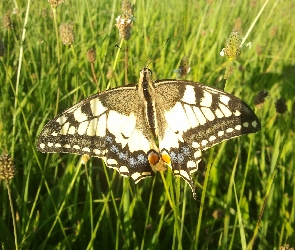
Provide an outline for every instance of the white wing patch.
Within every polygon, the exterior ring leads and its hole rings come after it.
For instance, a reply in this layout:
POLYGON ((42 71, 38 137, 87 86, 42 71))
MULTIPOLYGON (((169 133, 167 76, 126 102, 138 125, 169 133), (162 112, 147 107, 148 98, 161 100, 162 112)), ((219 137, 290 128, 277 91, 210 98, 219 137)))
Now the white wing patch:
POLYGON ((118 126, 121 122, 121 114, 118 113, 118 112, 111 110, 110 110, 108 115, 107 122, 107 127, 110 133, 114 135, 117 139, 118 134, 121 138, 122 135, 121 134, 120 126, 118 126))
POLYGON ((205 107, 201 107, 202 112, 206 118, 207 120, 212 121, 216 118, 215 117, 213 113, 210 108, 205 107))
POLYGON ((221 111, 220 109, 216 109, 215 112, 216 117, 219 118, 223 118, 224 116, 224 115, 221 111))
POLYGON ((182 99, 183 102, 194 105, 196 104, 196 98, 195 94, 194 87, 190 85, 189 85, 185 87, 185 91, 183 96, 182 99))
POLYGON ((87 135, 90 136, 95 136, 97 128, 97 126, 98 118, 96 118, 92 119, 89 123, 89 125, 87 131, 87 135))
POLYGON ((60 116, 57 120, 56 118, 56 122, 57 122, 61 125, 65 123, 67 121, 67 117, 63 115, 64 116, 60 116))
POLYGON ((187 131, 190 127, 190 123, 189 121, 182 105, 180 102, 177 102, 175 106, 169 111, 165 112, 165 116, 170 128, 173 132, 178 132, 180 135, 184 132, 182 131, 187 131))
POLYGON ((71 126, 68 131, 68 134, 74 135, 76 132, 76 128, 73 126, 71 126))
POLYGON ((198 119, 197 119, 193 110, 192 107, 186 104, 184 106, 185 111, 187 115, 187 116, 190 126, 190 127, 194 128, 192 127, 197 127, 199 124, 198 119))
POLYGON ((73 114, 74 114, 74 117, 77 122, 82 122, 88 119, 88 116, 81 111, 81 107, 79 107, 79 108, 75 110, 73 114))
POLYGON ((201 100, 200 105, 204 107, 211 107, 212 103, 212 94, 208 93, 210 92, 204 91, 203 92, 203 98, 201 100))
POLYGON ((100 116, 98 121, 97 123, 96 132, 96 136, 103 137, 106 135, 106 124, 107 126, 106 118, 106 114, 104 114, 100 116))
POLYGON ((230 100, 230 97, 224 95, 220 95, 219 99, 223 104, 228 105, 230 100))
POLYGON ((60 131, 61 136, 62 135, 66 135, 68 132, 70 124, 69 122, 66 122, 62 127, 60 131))
POLYGON ((206 123, 206 119, 202 112, 201 112, 200 108, 194 106, 193 108, 196 116, 200 124, 200 125, 204 125, 206 123))
POLYGON ((142 150, 146 153, 150 150, 151 146, 149 142, 144 136, 140 130, 135 129, 131 135, 128 140, 128 144, 130 152, 139 151, 137 150, 142 150))
POLYGON ((110 133, 114 135, 116 139, 116 143, 122 144, 122 148, 124 148, 128 142, 128 137, 134 132, 136 124, 136 119, 134 115, 135 114, 130 114, 130 116, 126 116, 118 113, 119 112, 113 111, 111 110, 108 115, 107 123, 107 127, 110 133))
POLYGON ((232 113, 226 106, 221 103, 219 105, 220 109, 224 115, 225 117, 229 117, 233 114, 232 113))
POLYGON ((88 128, 89 122, 90 121, 83 121, 85 122, 81 122, 79 125, 77 133, 80 135, 84 135, 86 132, 88 128))
POLYGON ((134 114, 132 112, 129 116, 121 115, 122 119, 121 122, 121 129, 122 133, 125 137, 129 137, 133 132, 136 125, 136 118, 134 114))
POLYGON ((91 100, 90 103, 91 110, 93 114, 93 116, 99 116, 107 111, 107 108, 103 106, 101 102, 98 98, 95 98, 91 100))
POLYGON ((169 126, 165 131, 165 133, 162 140, 159 141, 159 147, 164 149, 170 150, 172 148, 178 148, 179 146, 179 140, 182 140, 182 138, 178 135, 173 132, 169 126))

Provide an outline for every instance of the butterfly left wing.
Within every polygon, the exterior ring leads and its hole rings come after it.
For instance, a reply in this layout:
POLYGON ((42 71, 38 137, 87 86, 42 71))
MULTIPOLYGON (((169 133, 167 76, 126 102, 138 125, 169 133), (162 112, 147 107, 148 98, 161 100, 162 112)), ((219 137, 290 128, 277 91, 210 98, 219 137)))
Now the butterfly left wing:
POLYGON ((122 176, 131 176, 137 182, 143 178, 154 175, 148 157, 158 150, 151 132, 144 117, 144 109, 139 99, 138 92, 136 86, 128 85, 103 92, 89 97, 64 111, 49 122, 43 129, 39 136, 37 144, 37 149, 42 152, 50 153, 57 152, 70 153, 102 158, 108 167, 115 168, 122 176))
POLYGON ((260 130, 260 122, 254 113, 248 105, 238 98, 232 95, 205 85, 189 81, 165 80, 155 82, 157 106, 158 133, 159 141, 159 148, 163 159, 168 159, 167 162, 176 176, 182 176, 192 189, 194 197, 196 196, 192 179, 190 175, 198 169, 198 163, 201 159, 201 151, 213 146, 226 140, 245 134, 256 132, 260 130))

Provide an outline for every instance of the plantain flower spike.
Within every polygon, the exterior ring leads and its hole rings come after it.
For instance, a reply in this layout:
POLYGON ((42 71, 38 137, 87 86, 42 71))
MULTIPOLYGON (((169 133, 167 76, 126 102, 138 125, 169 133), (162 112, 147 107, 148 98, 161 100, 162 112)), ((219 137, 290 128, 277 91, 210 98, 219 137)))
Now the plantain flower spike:
POLYGON ((0 157, 0 179, 6 179, 6 180, 14 178, 15 174, 15 167, 13 161, 9 156, 8 154, 2 154, 0 157))
POLYGON ((52 8, 58 8, 56 7, 64 2, 64 0, 63 0, 48 0, 48 1, 50 4, 52 8))
POLYGON ((131 37, 131 32, 133 24, 133 22, 135 19, 133 16, 133 8, 132 4, 128 1, 127 0, 123 0, 122 5, 122 14, 117 17, 115 26, 118 28, 120 37, 124 39, 125 40, 129 40, 131 37))
POLYGON ((66 45, 72 45, 75 39, 73 29, 73 25, 71 24, 61 24, 59 30, 61 39, 63 44, 66 45))
POLYGON ((189 66, 188 57, 186 56, 184 56, 181 61, 178 69, 174 70, 175 73, 178 73, 177 78, 183 78, 190 72, 191 68, 189 66))
POLYGON ((230 60, 234 60, 244 47, 251 47, 251 42, 247 43, 246 45, 242 45, 242 40, 238 31, 234 30, 236 31, 232 31, 229 36, 226 43, 226 47, 221 50, 220 55, 222 56, 226 55, 229 59, 230 60))

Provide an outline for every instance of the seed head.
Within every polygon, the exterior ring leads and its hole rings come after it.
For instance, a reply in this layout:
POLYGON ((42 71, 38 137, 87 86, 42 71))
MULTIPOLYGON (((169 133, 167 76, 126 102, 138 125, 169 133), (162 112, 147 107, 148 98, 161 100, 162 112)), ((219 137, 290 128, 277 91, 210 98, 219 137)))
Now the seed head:
POLYGON ((7 12, 4 16, 3 20, 3 24, 4 28, 9 29, 11 29, 13 27, 12 22, 10 16, 9 12, 8 14, 7 12))
POLYGON ((241 46, 241 39, 239 34, 238 31, 232 31, 230 34, 230 35, 227 40, 226 47, 222 49, 221 53, 219 54, 223 56, 224 54, 228 56, 230 60, 231 60, 235 59, 238 54, 240 53, 241 49, 240 44, 241 46))
POLYGON ((63 0, 48 0, 48 1, 50 4, 52 8, 58 8, 56 7, 64 2, 64 0, 63 0))
POLYGON ((184 56, 181 61, 180 64, 179 68, 173 71, 176 73, 178 73, 177 78, 182 78, 186 76, 190 71, 191 68, 189 66, 188 57, 186 56, 184 56))
POLYGON ((87 59, 90 63, 94 63, 96 60, 96 53, 95 49, 92 48, 88 50, 87 53, 87 59))
POLYGON ((72 45, 74 41, 75 37, 74 38, 73 25, 71 24, 61 24, 59 30, 61 39, 63 44, 66 45, 72 45))
POLYGON ((13 7, 12 14, 15 15, 19 14, 19 10, 16 6, 14 9, 13 7))
POLYGON ((0 179, 5 179, 7 180, 13 178, 15 175, 15 167, 12 159, 10 158, 9 158, 8 154, 2 154, 0 157, 0 179))
POLYGON ((262 107, 265 101, 265 98, 269 96, 269 93, 267 91, 263 90, 259 92, 256 96, 254 100, 255 106, 259 107, 260 108, 262 107))
POLYGON ((90 156, 86 154, 85 154, 81 156, 81 163, 85 165, 89 160, 90 158, 90 156))
POLYGON ((277 100, 275 104, 276 112, 280 114, 282 114, 286 112, 287 111, 287 107, 286 102, 283 98, 281 98, 277 100))
POLYGON ((285 244, 284 246, 280 246, 280 250, 294 250, 294 247, 290 247, 289 244, 285 244))
POLYGON ((127 13, 131 15, 133 14, 133 5, 129 2, 131 1, 125 0, 123 0, 122 3, 122 13, 127 13))
POLYGON ((115 26, 118 28, 121 39, 122 38, 125 40, 129 40, 131 37, 131 31, 133 23, 134 18, 133 15, 127 12, 124 13, 120 15, 116 18, 116 22, 115 26))
POLYGON ((249 42, 246 44, 242 44, 242 39, 241 39, 239 34, 238 31, 232 31, 230 34, 230 35, 227 40, 226 47, 221 50, 220 55, 222 56, 227 55, 230 60, 231 60, 235 59, 240 52, 244 47, 248 47, 251 48, 251 42, 249 42))
POLYGON ((220 209, 216 209, 215 211, 214 209, 212 216, 216 219, 220 219, 224 217, 224 211, 220 209))

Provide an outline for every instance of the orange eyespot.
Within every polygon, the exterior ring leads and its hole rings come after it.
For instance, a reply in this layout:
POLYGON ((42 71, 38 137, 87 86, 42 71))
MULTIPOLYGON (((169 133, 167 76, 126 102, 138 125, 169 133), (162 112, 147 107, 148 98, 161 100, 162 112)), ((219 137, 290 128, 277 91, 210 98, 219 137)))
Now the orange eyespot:
POLYGON ((171 160, 169 155, 168 154, 164 154, 162 155, 161 156, 162 160, 167 164, 170 165, 171 164, 171 160))
POLYGON ((148 160, 151 165, 156 165, 159 161, 160 159, 159 154, 153 151, 151 151, 148 155, 148 160))

